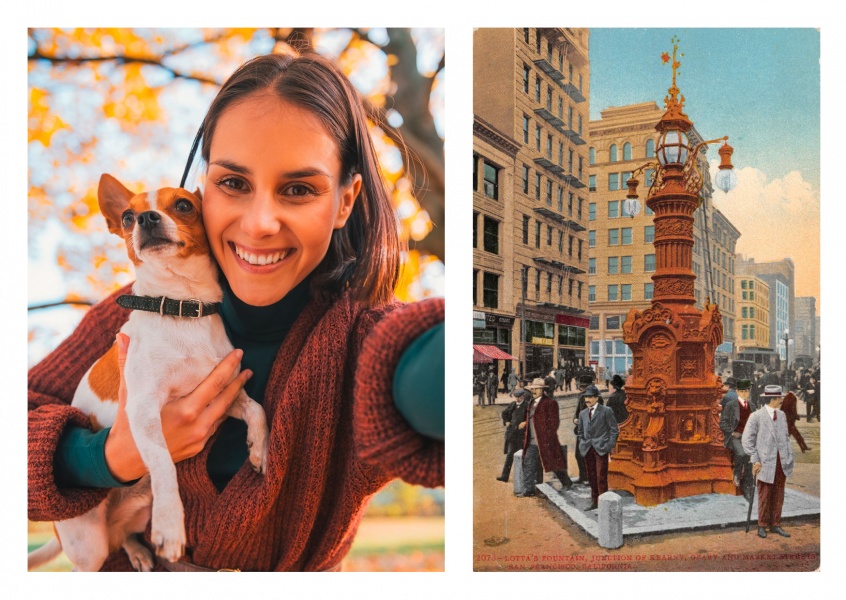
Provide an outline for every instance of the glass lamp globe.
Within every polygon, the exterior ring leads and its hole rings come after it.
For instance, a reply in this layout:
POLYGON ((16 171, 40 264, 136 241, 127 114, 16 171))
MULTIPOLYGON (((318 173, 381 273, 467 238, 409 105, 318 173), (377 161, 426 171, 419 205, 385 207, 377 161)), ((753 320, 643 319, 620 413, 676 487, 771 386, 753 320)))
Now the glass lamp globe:
POLYGON ((739 179, 733 169, 720 169, 715 176, 714 181, 716 187, 725 193, 728 193, 736 187, 739 179))
POLYGON ((677 163, 684 164, 687 160, 689 153, 689 139, 685 133, 679 130, 669 129, 664 132, 659 139, 658 146, 657 155, 659 163, 663 166, 670 164, 677 163))

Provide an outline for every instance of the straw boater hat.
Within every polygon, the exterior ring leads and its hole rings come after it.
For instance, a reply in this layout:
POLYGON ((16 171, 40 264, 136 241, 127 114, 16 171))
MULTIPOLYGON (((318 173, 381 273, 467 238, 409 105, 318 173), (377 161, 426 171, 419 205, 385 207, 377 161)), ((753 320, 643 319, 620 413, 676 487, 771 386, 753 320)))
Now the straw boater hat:
POLYGON ((784 395, 781 386, 777 385, 767 385, 760 397, 769 398, 781 397, 784 395))
POLYGON ((545 388, 546 385, 543 379, 539 378, 535 378, 531 383, 525 386, 526 389, 532 389, 545 388))

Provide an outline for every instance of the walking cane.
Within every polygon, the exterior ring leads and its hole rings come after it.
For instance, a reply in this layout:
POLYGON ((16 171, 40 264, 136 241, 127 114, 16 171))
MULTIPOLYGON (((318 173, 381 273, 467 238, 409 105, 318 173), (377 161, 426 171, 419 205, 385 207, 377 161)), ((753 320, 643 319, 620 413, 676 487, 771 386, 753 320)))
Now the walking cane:
MULTIPOLYGON (((752 477, 744 477, 744 482, 747 492, 748 506, 746 525, 745 533, 748 533, 750 528, 751 517, 753 506, 756 485, 755 483, 757 476, 752 477), (751 478, 751 482, 747 481, 751 478)), ((750 469, 751 465, 749 465, 750 469)))

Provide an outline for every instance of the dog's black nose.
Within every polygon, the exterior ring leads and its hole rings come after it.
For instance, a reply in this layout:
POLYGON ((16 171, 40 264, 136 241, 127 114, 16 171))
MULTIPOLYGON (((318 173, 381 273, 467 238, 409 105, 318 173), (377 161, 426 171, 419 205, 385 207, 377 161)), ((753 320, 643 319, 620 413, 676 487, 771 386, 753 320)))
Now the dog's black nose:
POLYGON ((151 229, 159 225, 162 219, 161 215, 155 211, 147 211, 139 214, 137 217, 137 224, 141 227, 147 229, 151 229))

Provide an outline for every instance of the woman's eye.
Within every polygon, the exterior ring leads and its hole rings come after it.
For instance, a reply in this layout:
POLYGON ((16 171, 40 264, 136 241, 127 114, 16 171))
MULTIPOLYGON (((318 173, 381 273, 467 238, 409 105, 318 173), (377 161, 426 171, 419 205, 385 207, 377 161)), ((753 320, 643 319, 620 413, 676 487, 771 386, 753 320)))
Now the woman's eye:
POLYGON ((313 189, 303 184, 294 184, 289 186, 284 190, 286 195, 293 196, 305 196, 312 195, 315 193, 313 189))
POLYGON ((244 181, 238 178, 230 177, 221 180, 218 185, 229 190, 234 191, 243 191, 246 189, 246 185, 244 181))
POLYGON ((175 203, 175 207, 177 212, 184 213, 188 213, 193 210, 193 206, 190 201, 184 199, 180 199, 175 203))
POLYGON ((123 213, 121 218, 122 226, 126 228, 132 227, 135 221, 135 217, 133 212, 128 210, 123 213))

